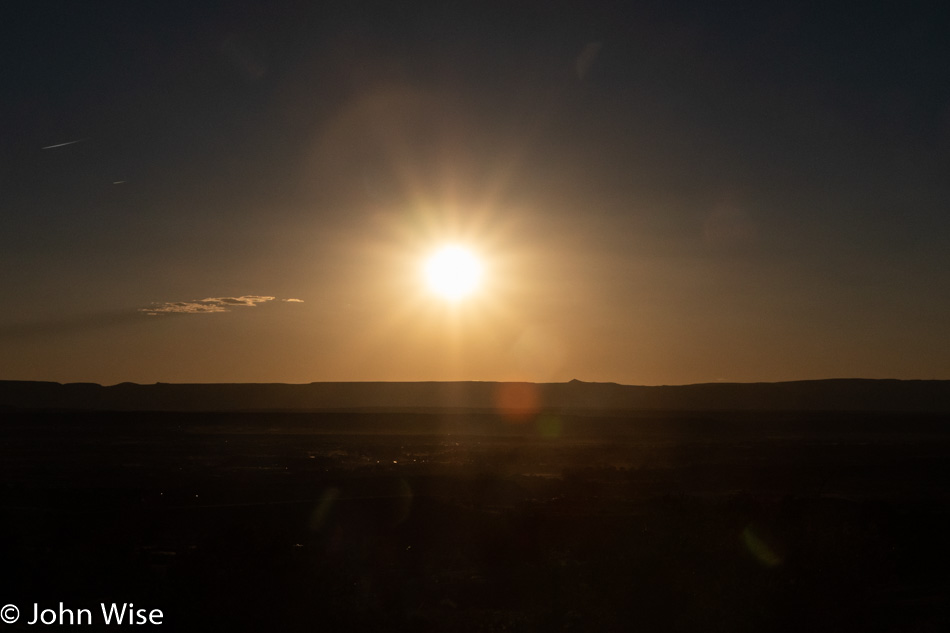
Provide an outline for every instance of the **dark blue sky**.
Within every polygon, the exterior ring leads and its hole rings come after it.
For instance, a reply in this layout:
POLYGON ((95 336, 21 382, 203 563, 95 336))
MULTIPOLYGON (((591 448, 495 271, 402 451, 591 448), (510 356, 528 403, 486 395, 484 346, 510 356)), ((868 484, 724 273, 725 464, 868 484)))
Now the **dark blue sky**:
POLYGON ((838 377, 950 378, 950 18, 940 3, 526 3, 416 4, 281 2, 33 2, 0 8, 3 89, 0 158, 0 290, 7 304, 0 318, 0 378, 117 381, 263 381, 451 379, 604 380, 642 384, 838 377), (444 241, 463 241, 482 253, 494 276, 482 303, 451 314, 418 294, 414 276, 420 254, 444 241), (238 306, 226 313, 147 312, 142 309, 210 299, 274 296, 264 301, 201 304, 238 306))

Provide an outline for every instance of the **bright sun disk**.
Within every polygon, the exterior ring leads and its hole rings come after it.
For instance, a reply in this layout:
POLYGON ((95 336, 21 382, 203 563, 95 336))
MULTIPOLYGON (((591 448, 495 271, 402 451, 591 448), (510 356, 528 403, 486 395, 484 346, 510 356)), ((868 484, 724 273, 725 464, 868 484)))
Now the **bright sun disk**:
POLYGON ((425 266, 425 276, 430 288, 439 295, 451 300, 458 300, 468 295, 476 289, 481 278, 482 266, 477 257, 467 249, 457 246, 446 246, 436 252, 427 259, 425 266))

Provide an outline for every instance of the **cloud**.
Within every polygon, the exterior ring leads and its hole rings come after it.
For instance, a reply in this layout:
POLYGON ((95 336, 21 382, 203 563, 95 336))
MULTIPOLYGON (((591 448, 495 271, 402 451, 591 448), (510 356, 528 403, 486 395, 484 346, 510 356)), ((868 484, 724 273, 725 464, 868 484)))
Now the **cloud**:
POLYGON ((286 299, 281 300, 285 302, 303 303, 304 301, 300 299, 294 298, 290 298, 286 299))
POLYGON ((80 139, 66 142, 49 145, 50 146, 41 147, 41 150, 55 149, 76 144, 85 142, 89 140, 88 138, 84 138, 80 139))
POLYGON ((244 305, 242 306, 254 307, 256 304, 274 300, 274 296, 243 296, 239 297, 208 298, 201 300, 201 303, 209 303, 222 305, 235 306, 244 305))
POLYGON ((230 311, 220 305, 212 304, 206 304, 199 302, 170 302, 162 304, 155 304, 148 308, 142 308, 138 311, 145 312, 151 315, 178 313, 201 313, 226 312, 230 311))
POLYGON ((215 297, 186 302, 157 302, 146 308, 140 308, 138 312, 143 312, 151 316, 157 316, 163 314, 198 314, 224 312, 229 312, 231 307, 239 306, 248 307, 254 307, 258 304, 275 300, 274 296, 245 295, 238 297, 215 297))

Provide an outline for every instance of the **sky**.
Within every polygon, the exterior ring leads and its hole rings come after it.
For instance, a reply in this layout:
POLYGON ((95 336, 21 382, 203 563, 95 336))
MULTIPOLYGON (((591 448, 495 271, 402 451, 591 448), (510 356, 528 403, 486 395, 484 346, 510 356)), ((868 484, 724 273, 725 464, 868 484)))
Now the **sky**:
POLYGON ((38 1, 0 7, 0 297, 0 379, 72 382, 258 382, 470 380, 596 381, 646 385, 837 378, 950 379, 950 13, 939 3, 580 2, 416 3, 353 2, 50 2, 38 1), (448 302, 425 286, 425 257, 444 244, 460 244, 478 255, 483 268, 479 290, 461 301, 448 302))

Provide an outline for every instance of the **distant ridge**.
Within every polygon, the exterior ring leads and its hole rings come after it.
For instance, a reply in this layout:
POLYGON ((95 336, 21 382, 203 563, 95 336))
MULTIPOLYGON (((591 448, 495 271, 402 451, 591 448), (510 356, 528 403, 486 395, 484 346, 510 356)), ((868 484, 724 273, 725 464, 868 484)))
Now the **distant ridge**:
POLYGON ((402 409, 470 409, 474 410, 611 412, 616 411, 864 411, 950 413, 950 380, 928 380, 833 379, 770 383, 710 383, 676 386, 631 386, 612 383, 591 383, 575 380, 565 383, 451 382, 327 382, 304 384, 148 384, 123 383, 111 386, 88 383, 67 383, 20 381, 0 381, 0 407, 28 409, 65 409, 135 411, 222 411, 402 409))

